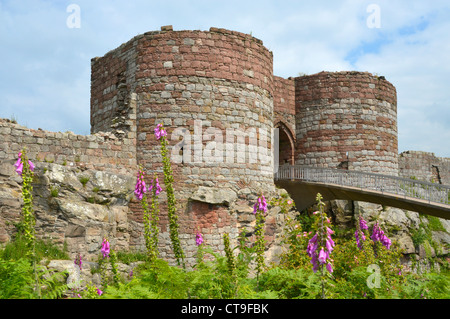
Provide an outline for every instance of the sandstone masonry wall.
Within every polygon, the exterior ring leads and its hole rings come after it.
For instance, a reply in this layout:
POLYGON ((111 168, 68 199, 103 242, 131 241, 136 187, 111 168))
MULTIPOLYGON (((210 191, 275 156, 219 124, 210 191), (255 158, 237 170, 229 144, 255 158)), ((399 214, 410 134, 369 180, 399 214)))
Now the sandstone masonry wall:
POLYGON ((415 178, 429 182, 450 185, 450 158, 436 157, 434 153, 418 151, 404 151, 399 156, 399 176, 407 178, 415 178))
POLYGON ((133 39, 116 49, 109 52, 101 59, 97 57, 91 60, 91 132, 114 132, 115 136, 122 137, 135 138, 135 136, 126 136, 130 132, 135 133, 136 127, 136 104, 135 85, 136 62, 137 57, 136 46, 137 40, 133 39))
POLYGON ((139 226, 128 222, 128 203, 132 194, 135 181, 136 161, 136 151, 135 140, 124 138, 120 140, 112 133, 100 133, 86 136, 70 133, 52 132, 31 129, 0 118, 0 244, 9 241, 14 235, 16 231, 14 224, 20 222, 21 210, 21 177, 16 174, 14 164, 21 149, 26 148, 28 157, 36 165, 33 186, 33 201, 36 219, 37 238, 48 239, 62 246, 66 242, 72 258, 78 253, 91 260, 98 254, 103 237, 108 236, 117 249, 130 249, 130 238, 141 231, 139 226))
POLYGON ((360 72, 321 72, 313 75, 295 78, 296 88, 296 116, 297 150, 296 159, 296 164, 326 167, 338 167, 346 164, 351 169, 398 175, 397 111, 395 87, 383 78, 360 72))
POLYGON ((12 123, 8 120, 0 119, 0 159, 2 163, 15 163, 18 153, 25 147, 27 150, 28 157, 34 161, 52 162, 57 164, 81 167, 88 169, 105 170, 122 173, 128 173, 136 168, 136 149, 135 140, 131 139, 126 139, 120 140, 111 133, 99 133, 86 136, 82 135, 78 135, 71 132, 52 132, 41 130, 30 129, 21 125, 12 123))
POLYGON ((287 126, 291 132, 292 135, 295 136, 295 114, 296 110, 295 105, 295 82, 293 78, 285 79, 274 75, 274 121, 275 125, 280 122, 281 122, 287 126))
MULTIPOLYGON (((105 80, 104 75, 110 67, 113 74, 126 74, 127 89, 136 100, 137 163, 144 167, 150 178, 155 173, 163 180, 159 141, 154 137, 154 129, 158 123, 163 123, 168 133, 177 200, 179 207, 180 236, 186 243, 188 259, 193 259, 196 250, 194 240, 197 229, 205 234, 205 240, 220 251, 223 232, 229 233, 233 242, 238 237, 237 216, 229 213, 239 196, 250 202, 262 190, 274 191, 272 155, 269 151, 272 147, 271 134, 273 126, 273 96, 272 53, 265 48, 260 40, 246 34, 212 27, 209 31, 172 31, 170 27, 162 30, 141 35, 93 62, 92 82, 93 87, 105 80), (226 190, 229 200, 213 200, 222 190, 226 190), (254 148, 250 148, 250 138, 257 142, 254 148), (265 159, 258 158, 258 154, 265 154, 265 159), (248 194, 243 194, 242 188, 247 188, 248 194), (266 145, 260 145, 265 139, 266 145)), ((113 108, 120 92, 112 82, 109 92, 103 95, 104 104, 96 103, 103 97, 95 98, 91 107, 94 112, 104 114, 97 126, 95 115, 92 126, 106 130, 109 123, 114 123, 115 112, 99 111, 102 107, 113 108)), ((171 251, 169 246, 167 208, 163 203, 160 218, 161 233, 160 250, 163 256, 170 258, 171 251)), ((142 221, 142 209, 134 199, 130 204, 132 212, 129 218, 138 222, 142 221)), ((136 239, 136 246, 142 245, 142 240, 136 239)), ((93 88, 93 91, 107 92, 103 89, 93 88)), ((166 201, 163 193, 160 201, 166 201)))
POLYGON ((274 122, 275 128, 278 128, 279 148, 279 165, 288 164, 294 164, 295 158, 295 153, 296 137, 295 130, 296 126, 295 119, 295 84, 294 79, 290 78, 288 79, 284 79, 280 77, 274 76, 274 122))

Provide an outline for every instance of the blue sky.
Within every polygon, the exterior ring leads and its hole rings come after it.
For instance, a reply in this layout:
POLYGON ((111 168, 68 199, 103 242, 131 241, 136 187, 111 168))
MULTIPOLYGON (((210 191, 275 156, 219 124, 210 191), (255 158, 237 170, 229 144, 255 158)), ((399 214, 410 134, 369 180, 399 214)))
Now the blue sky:
POLYGON ((90 59, 96 56, 101 56, 137 35, 148 31, 159 30, 162 25, 173 25, 174 30, 208 30, 213 26, 251 34, 262 40, 265 46, 274 53, 274 74, 283 77, 296 76, 300 73, 312 74, 322 71, 358 70, 384 76, 397 87, 399 151, 414 150, 433 152, 438 156, 450 157, 450 3, 446 1, 355 1, 290 1, 286 0, 232 1, 200 1, 102 0, 88 1, 0 0, 0 117, 17 119, 19 123, 35 129, 40 128, 51 131, 72 131, 78 134, 90 134, 90 59), (80 8, 79 28, 68 28, 67 19, 74 12, 66 10, 72 3, 80 8))

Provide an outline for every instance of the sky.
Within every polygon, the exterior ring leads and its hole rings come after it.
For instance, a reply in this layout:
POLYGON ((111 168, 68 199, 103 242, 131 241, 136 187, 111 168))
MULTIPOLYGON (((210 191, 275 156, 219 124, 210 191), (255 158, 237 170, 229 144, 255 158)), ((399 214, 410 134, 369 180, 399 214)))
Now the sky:
POLYGON ((285 78, 302 74, 313 74, 323 71, 367 71, 385 78, 397 88, 398 136, 399 152, 410 150, 432 152, 441 157, 450 157, 450 4, 449 0, 417 1, 402 1, 354 0, 342 1, 260 0, 256 1, 174 0, 168 1, 136 0, 53 1, 35 0, 0 0, 0 118, 15 119, 20 124, 31 128, 59 132, 69 131, 86 135, 90 133, 90 58, 103 55, 139 34, 160 29, 163 25, 172 25, 174 30, 208 30, 212 26, 251 34, 262 41, 274 54, 274 74, 285 78))

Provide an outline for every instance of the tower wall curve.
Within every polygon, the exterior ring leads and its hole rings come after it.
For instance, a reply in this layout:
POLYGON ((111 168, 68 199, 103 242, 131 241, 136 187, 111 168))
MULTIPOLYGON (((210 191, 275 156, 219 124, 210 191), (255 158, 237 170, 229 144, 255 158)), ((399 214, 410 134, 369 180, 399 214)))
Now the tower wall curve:
POLYGON ((296 78, 296 124, 297 146, 296 163, 301 165, 321 167, 343 168, 394 175, 398 174, 397 108, 396 88, 383 77, 378 77, 366 72, 320 72, 320 73, 296 78))

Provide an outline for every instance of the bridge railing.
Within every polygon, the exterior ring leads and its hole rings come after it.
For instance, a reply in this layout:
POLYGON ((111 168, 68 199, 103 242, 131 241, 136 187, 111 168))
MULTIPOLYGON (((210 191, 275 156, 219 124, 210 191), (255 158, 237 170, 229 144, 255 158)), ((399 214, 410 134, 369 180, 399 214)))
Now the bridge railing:
POLYGON ((339 169, 310 167, 295 165, 285 165, 279 167, 277 172, 274 176, 274 180, 298 180, 345 186, 378 191, 382 193, 387 193, 405 197, 411 197, 437 203, 450 205, 450 186, 446 185, 431 183, 399 177, 381 174, 357 171, 339 169))

